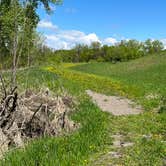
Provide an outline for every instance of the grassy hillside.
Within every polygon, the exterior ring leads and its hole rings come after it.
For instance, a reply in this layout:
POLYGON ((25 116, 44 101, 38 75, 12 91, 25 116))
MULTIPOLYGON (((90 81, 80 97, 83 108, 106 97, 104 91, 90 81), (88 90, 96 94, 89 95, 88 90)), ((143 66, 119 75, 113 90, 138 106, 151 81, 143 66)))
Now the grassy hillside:
MULTIPOLYGON (((41 87, 48 87, 53 91, 60 94, 64 89, 74 96, 78 100, 79 104, 75 111, 71 116, 71 118, 80 124, 80 129, 72 134, 56 138, 42 138, 29 143, 24 149, 12 150, 6 155, 5 160, 1 161, 0 165, 7 166, 29 165, 36 166, 36 165, 43 166, 70 166, 89 165, 94 166, 94 161, 97 161, 104 154, 110 151, 112 147, 112 135, 119 133, 125 136, 126 141, 132 141, 134 146, 124 149, 120 152, 124 155, 118 159, 110 159, 109 163, 103 159, 103 165, 109 165, 107 164, 130 166, 128 165, 141 166, 145 165, 148 166, 162 166, 166 155, 166 150, 165 146, 166 138, 166 114, 152 111, 146 111, 142 114, 134 116, 123 116, 115 117, 102 111, 92 103, 85 93, 85 89, 91 89, 102 93, 123 95, 135 99, 140 98, 144 99, 146 95, 153 92, 161 94, 164 89, 164 83, 166 80, 164 67, 165 65, 165 57, 147 57, 134 61, 116 64, 103 63, 81 64, 81 66, 75 66, 79 64, 65 64, 58 66, 44 68, 33 68, 29 70, 19 71, 18 76, 18 80, 20 84, 20 89, 31 88, 35 90, 41 87), (163 78, 160 84, 159 78, 163 78), (75 70, 68 70, 69 67, 75 70), (143 83, 147 82, 149 86, 143 83), (152 75, 153 79, 149 76, 152 75), (139 91, 142 89, 141 94, 139 91)), ((150 99, 143 100, 145 105, 148 105, 148 108, 154 108, 155 104, 159 104, 160 99, 155 99, 153 95, 150 99)))
POLYGON ((115 64, 107 63, 90 63, 71 67, 71 69, 87 73, 89 73, 102 76, 107 77, 114 80, 119 81, 124 84, 130 86, 130 87, 135 86, 137 90, 141 96, 136 96, 142 98, 142 104, 143 104, 148 108, 152 108, 158 105, 161 98, 161 97, 166 95, 166 55, 162 55, 158 56, 156 55, 154 56, 149 56, 128 62, 119 63, 115 64), (146 101, 144 100, 147 99, 146 101))
POLYGON ((101 112, 89 99, 85 94, 83 90, 82 85, 78 83, 64 79, 63 77, 59 77, 54 73, 37 68, 32 68, 32 69, 20 71, 17 76, 17 79, 19 83, 19 90, 21 91, 27 88, 33 89, 35 91, 39 90, 40 88, 49 87, 49 89, 58 94, 62 94, 64 90, 73 95, 77 98, 77 103, 79 100, 79 104, 76 108, 75 112, 69 117, 78 123, 80 123, 80 129, 74 133, 60 137, 54 138, 47 137, 32 141, 26 145, 24 149, 14 149, 7 153, 4 160, 0 160, 0 165, 5 166, 20 166, 24 165, 29 166, 60 166, 69 166, 73 165, 75 166, 82 165, 86 165, 88 161, 89 156, 94 153, 104 148, 104 146, 111 143, 111 139, 109 139, 108 130, 109 117, 107 113, 101 112), (77 88, 79 89, 79 94, 77 89, 77 88))
POLYGON ((128 62, 119 63, 115 64, 105 63, 92 63, 81 65, 76 66, 71 68, 82 72, 83 72, 95 74, 97 75, 109 77, 120 81, 123 81, 124 83, 132 85, 133 84, 138 86, 139 87, 144 88, 145 92, 150 90, 153 91, 159 90, 158 87, 161 87, 161 91, 165 89, 166 81, 166 55, 164 56, 165 55, 161 56, 150 56, 142 58, 128 62))

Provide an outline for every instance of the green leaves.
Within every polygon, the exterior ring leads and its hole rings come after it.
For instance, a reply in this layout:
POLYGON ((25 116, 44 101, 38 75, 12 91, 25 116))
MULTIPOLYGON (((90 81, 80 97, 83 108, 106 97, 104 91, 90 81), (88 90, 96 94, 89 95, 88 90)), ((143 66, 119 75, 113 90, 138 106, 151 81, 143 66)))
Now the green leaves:
MULTIPOLYGON (((30 61, 30 55, 35 55, 32 51, 40 50, 39 45, 37 39, 39 35, 36 35, 36 28, 40 19, 39 20, 39 16, 36 11, 39 6, 39 5, 44 4, 43 5, 45 9, 49 14, 52 10, 52 6, 55 5, 59 4, 63 1, 59 0, 1 0, 0 3, 0 55, 1 59, 5 59, 5 64, 7 60, 11 61, 14 56, 12 55, 15 49, 15 53, 17 56, 17 62, 19 59, 18 57, 24 56, 24 64, 30 61), (28 57, 26 61, 25 57, 28 57), (8 56, 11 55, 13 56, 8 56)), ((4 60, 3 62, 0 63, 4 63, 4 60)))

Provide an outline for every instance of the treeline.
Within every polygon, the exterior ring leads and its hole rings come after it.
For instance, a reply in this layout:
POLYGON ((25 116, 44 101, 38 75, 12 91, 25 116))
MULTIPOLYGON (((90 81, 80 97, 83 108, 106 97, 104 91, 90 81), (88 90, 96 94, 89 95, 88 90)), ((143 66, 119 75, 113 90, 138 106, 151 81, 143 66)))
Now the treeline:
POLYGON ((50 3, 55 4, 60 3, 62 0, 0 0, 0 68, 12 68, 14 73, 15 73, 16 68, 22 66, 39 65, 47 63, 51 63, 58 62, 56 63, 65 62, 85 62, 96 61, 101 62, 105 61, 112 62, 122 61, 126 61, 144 56, 148 54, 152 54, 161 52, 164 48, 163 43, 157 40, 153 41, 149 39, 144 42, 140 42, 136 40, 122 41, 113 46, 102 45, 98 42, 92 42, 90 46, 81 44, 77 44, 73 49, 69 50, 58 50, 56 51, 44 45, 44 37, 37 32, 36 29, 40 19, 36 11, 39 5, 42 4, 47 12, 50 13, 50 3))
POLYGON ((128 61, 129 60, 138 58, 146 55, 151 54, 159 53, 163 51, 164 47, 163 43, 158 40, 151 40, 149 39, 144 42, 140 42, 136 40, 128 40, 130 41, 123 40, 115 45, 113 46, 102 45, 98 42, 93 42, 90 46, 78 44, 73 49, 69 50, 61 50, 55 51, 52 55, 52 60, 67 62, 88 62, 93 61, 102 62, 106 61, 107 62, 128 61))

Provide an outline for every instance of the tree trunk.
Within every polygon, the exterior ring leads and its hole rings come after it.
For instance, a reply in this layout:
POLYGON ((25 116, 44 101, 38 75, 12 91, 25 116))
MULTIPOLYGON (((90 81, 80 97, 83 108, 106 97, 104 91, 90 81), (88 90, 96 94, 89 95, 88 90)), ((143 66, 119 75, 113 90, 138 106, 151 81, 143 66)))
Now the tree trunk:
POLYGON ((17 55, 17 41, 18 43, 17 38, 17 24, 15 19, 14 35, 13 40, 13 59, 12 74, 12 82, 11 89, 14 89, 12 88, 16 86, 16 69, 17 71, 16 67, 17 55))

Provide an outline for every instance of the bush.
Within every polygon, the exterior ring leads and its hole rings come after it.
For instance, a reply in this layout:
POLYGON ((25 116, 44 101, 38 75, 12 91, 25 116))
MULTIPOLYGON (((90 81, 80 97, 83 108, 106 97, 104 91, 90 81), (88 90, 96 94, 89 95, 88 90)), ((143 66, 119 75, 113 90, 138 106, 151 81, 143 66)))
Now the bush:
POLYGON ((97 61, 98 60, 91 59, 90 58, 89 63, 96 63, 97 61))
POLYGON ((98 57, 97 60, 97 62, 104 62, 106 60, 102 57, 98 57))

